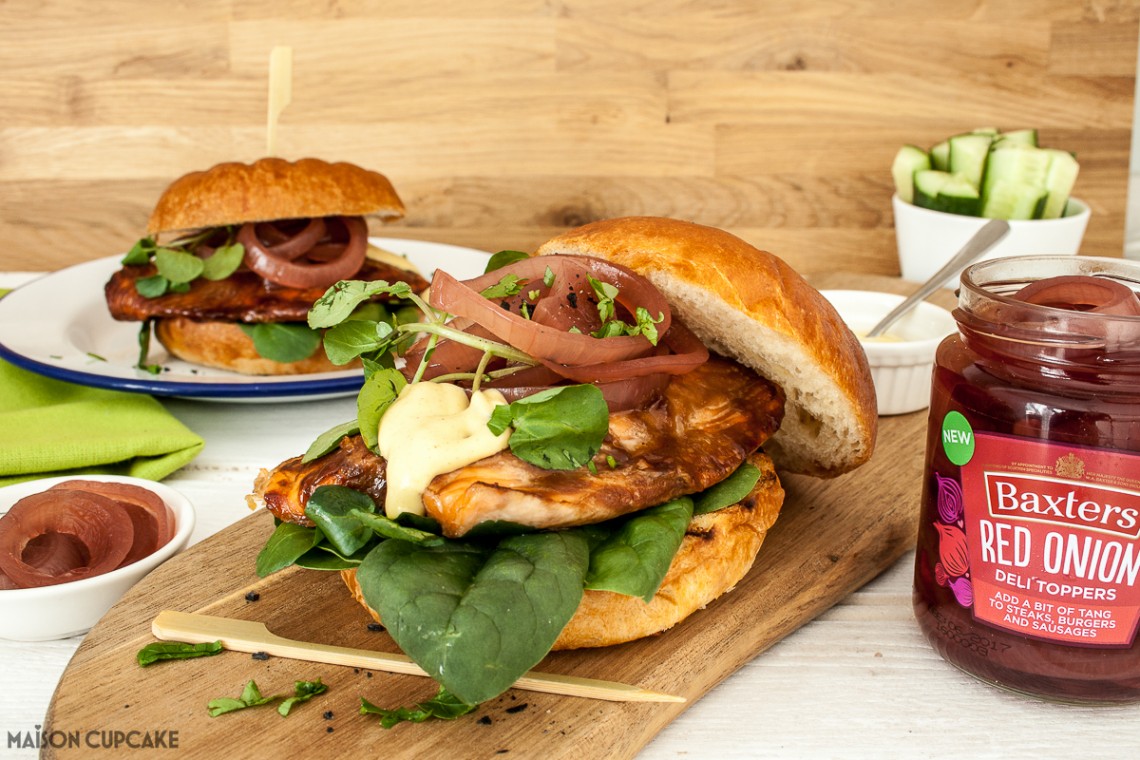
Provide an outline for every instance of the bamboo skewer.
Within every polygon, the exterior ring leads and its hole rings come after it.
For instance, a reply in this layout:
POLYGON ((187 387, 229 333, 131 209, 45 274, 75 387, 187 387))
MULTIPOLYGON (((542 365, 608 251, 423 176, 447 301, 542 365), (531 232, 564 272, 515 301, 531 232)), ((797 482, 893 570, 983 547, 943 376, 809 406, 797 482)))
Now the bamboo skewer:
POLYGON ((270 51, 267 101, 266 156, 275 156, 277 147, 277 127, 280 114, 291 103, 292 91, 292 48, 287 46, 276 46, 270 51))
MULTIPOLYGON (((224 649, 243 652, 263 652, 274 656, 427 677, 425 671, 403 654, 383 653, 288 639, 271 633, 264 623, 166 610, 159 613, 152 624, 152 632, 157 639, 190 643, 206 643, 220 640, 224 649)), ((533 691, 614 701, 651 702, 686 702, 685 698, 644 689, 636 686, 602 680, 529 671, 514 684, 515 688, 533 691)))

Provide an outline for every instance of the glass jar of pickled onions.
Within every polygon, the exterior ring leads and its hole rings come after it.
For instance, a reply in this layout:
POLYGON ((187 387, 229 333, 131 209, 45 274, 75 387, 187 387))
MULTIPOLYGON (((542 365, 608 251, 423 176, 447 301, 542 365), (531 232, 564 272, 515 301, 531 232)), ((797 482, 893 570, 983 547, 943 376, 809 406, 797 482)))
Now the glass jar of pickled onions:
POLYGON ((942 657, 968 673, 1002 688, 1052 700, 1085 703, 1124 703, 1140 699, 1140 449, 1140 263, 1117 259, 1046 256, 997 259, 970 266, 962 275, 956 319, 960 329, 939 346, 934 367, 914 583, 914 610, 922 631, 942 657))

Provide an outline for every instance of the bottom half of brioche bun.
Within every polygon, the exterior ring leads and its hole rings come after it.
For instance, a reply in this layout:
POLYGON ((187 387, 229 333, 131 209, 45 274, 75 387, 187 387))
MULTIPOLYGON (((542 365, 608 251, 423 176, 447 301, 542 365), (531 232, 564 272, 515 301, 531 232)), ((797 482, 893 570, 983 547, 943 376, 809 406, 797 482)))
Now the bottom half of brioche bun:
POLYGON ((279 362, 260 356, 251 340, 236 322, 212 321, 197 321, 182 317, 154 319, 154 335, 171 355, 190 363, 250 375, 292 375, 339 371, 359 367, 359 362, 338 366, 329 361, 321 346, 308 358, 293 362, 279 362))
MULTIPOLYGON (((607 591, 586 590, 577 610, 553 646, 554 650, 609 646, 664 632, 735 587, 751 568, 768 530, 776 521, 783 502, 784 493, 771 460, 763 452, 756 452, 747 460, 760 470, 760 477, 751 492, 737 504, 694 517, 658 591, 648 603, 639 598, 607 591)), ((380 616, 367 603, 357 581, 355 569, 341 570, 341 576, 353 597, 381 624, 380 616)))

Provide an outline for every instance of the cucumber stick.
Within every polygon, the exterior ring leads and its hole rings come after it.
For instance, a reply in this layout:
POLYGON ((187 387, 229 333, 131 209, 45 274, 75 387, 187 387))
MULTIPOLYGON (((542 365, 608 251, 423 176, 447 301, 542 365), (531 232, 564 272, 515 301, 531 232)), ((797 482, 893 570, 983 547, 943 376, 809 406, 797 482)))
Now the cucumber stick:
POLYGON ((1051 160, 1050 152, 1023 144, 1011 143, 1004 146, 1000 144, 989 153, 982 190, 981 217, 1020 220, 1039 218, 1043 211, 1048 192, 1045 186, 1051 160))
POLYGON ((966 176, 937 170, 925 170, 916 172, 914 177, 915 205, 933 210, 964 215, 979 215, 980 199, 977 187, 966 176))
POLYGON ((952 137, 948 140, 949 146, 949 172, 963 176, 976 187, 981 187, 984 172, 993 137, 987 134, 965 134, 952 137))
POLYGON ((1005 219, 1056 219, 1064 214, 1079 171, 1077 160, 1069 152, 1039 147, 1036 129, 1026 129, 1004 132, 992 127, 983 127, 942 140, 925 151, 913 145, 903 145, 892 163, 892 177, 900 199, 922 207, 953 213, 1005 219))
POLYGON ((1079 171, 1079 164, 1073 155, 1065 151, 1053 149, 1045 149, 1051 156, 1050 168, 1045 181, 1045 185, 1049 195, 1045 203, 1041 217, 1045 219, 1053 219, 1060 218, 1064 213, 1079 171))
POLYGON ((1008 144, 1027 145, 1033 147, 1039 147, 1037 129, 1023 129, 1004 133, 997 136, 997 142, 1000 144, 1008 144))
POLYGON ((930 160, 928 154, 920 148, 912 145, 904 145, 897 154, 892 165, 892 174, 897 193, 902 200, 908 203, 914 203, 913 181, 915 173, 921 170, 930 169, 930 160))
POLYGON ((938 170, 945 171, 949 171, 949 154, 950 150, 949 141, 945 140, 935 145, 930 149, 931 168, 938 170))

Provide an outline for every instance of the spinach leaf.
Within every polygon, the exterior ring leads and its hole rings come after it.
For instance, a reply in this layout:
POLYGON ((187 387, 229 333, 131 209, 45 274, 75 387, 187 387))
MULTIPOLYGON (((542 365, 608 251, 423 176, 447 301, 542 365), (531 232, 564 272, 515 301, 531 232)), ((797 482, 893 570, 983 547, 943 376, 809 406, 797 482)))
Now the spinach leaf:
POLYGON ((374 512, 377 506, 369 495, 353 489, 335 485, 324 485, 315 489, 310 496, 305 508, 305 515, 312 520, 336 550, 343 555, 351 555, 368 543, 373 534, 371 529, 361 523, 356 514, 374 512))
POLYGON ((447 691, 441 686, 436 696, 429 700, 418 703, 413 707, 402 707, 388 710, 378 707, 362 697, 360 710, 360 714, 372 714, 380 716, 380 723, 383 728, 390 728, 404 721, 420 723, 432 719, 452 720, 473 711, 478 705, 467 704, 447 691))
POLYGON ((367 376, 357 398, 357 410, 359 431, 366 444, 371 450, 376 451, 380 419, 386 410, 396 399, 407 383, 402 374, 394 369, 380 369, 367 376))
POLYGON ((357 578, 367 603, 376 610, 399 647, 463 703, 476 704, 500 694, 545 656, 581 601, 589 553, 585 539, 570 531, 507 537, 490 549, 452 541, 436 546, 424 547, 397 540, 382 541, 358 567, 357 578))
POLYGON ((357 420, 352 420, 336 426, 323 433, 317 437, 302 457, 302 463, 307 463, 334 451, 345 437, 359 434, 359 425, 357 420))
POLYGON ((321 343, 321 334, 300 323, 258 323, 256 324, 238 324, 243 332, 250 337, 258 354, 264 358, 283 363, 299 361, 307 358, 315 352, 321 343))
POLYGON ((406 298, 412 295, 411 287, 405 282, 388 283, 381 280, 369 282, 357 280, 335 282, 315 303, 308 313, 308 325, 314 329, 331 327, 349 318, 358 305, 377 295, 385 294, 400 298, 406 298))
POLYGON ((346 556, 340 554, 334 547, 329 544, 322 542, 295 560, 293 564, 304 569, 320 571, 338 571, 357 567, 363 559, 371 550, 372 546, 368 545, 352 555, 346 556))
POLYGON ((265 577, 292 564, 307 551, 317 545, 322 537, 317 529, 282 522, 278 525, 256 558, 255 568, 259 577, 265 577))
POLYGON ((386 321, 367 321, 359 319, 350 319, 331 328, 324 334, 324 347, 329 360, 335 365, 345 365, 365 353, 384 350, 391 344, 394 333, 393 327, 386 321))
POLYGON ((218 641, 193 644, 178 642, 154 642, 145 646, 136 653, 136 660, 140 666, 145 667, 160 661, 188 659, 219 654, 223 650, 222 641, 218 641))
POLYGON ((586 465, 599 450, 609 428, 608 409, 602 392, 594 385, 574 385, 548 389, 505 405, 496 406, 487 427, 498 436, 508 427, 514 428, 509 440, 510 449, 519 458, 544 469, 569 470, 586 465))
MULTIPOLYGON (((357 511, 356 516, 359 521, 381 537, 406 541, 420 546, 429 546, 442 544, 446 539, 435 533, 402 524, 381 514, 369 514, 357 511)), ((406 513, 399 515, 403 518, 406 513)))
POLYGON ((524 259, 530 258, 529 254, 521 251, 511 250, 503 250, 494 254, 489 258, 484 272, 487 273, 524 259))
POLYGON ((745 498, 754 488, 760 477, 760 470, 748 462, 744 462, 728 478, 693 496, 694 506, 694 515, 706 514, 735 504, 745 498))
POLYGON ((610 591, 640 598, 649 603, 661 584, 684 537, 693 512, 693 500, 683 497, 639 512, 623 522, 618 530, 592 549, 586 583, 588 589, 610 591))

